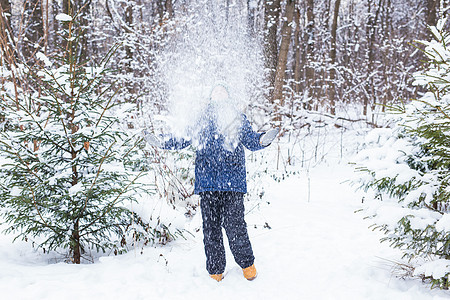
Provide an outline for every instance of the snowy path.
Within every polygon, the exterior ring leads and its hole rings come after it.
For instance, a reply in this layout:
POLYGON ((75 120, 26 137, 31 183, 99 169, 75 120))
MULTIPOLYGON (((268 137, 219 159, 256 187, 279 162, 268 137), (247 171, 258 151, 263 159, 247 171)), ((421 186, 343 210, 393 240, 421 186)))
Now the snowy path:
POLYGON ((61 263, 49 265, 42 256, 31 252, 28 245, 22 243, 10 244, 10 237, 0 236, 0 289, 3 299, 209 299, 295 299, 450 299, 450 292, 432 290, 416 281, 397 279, 390 274, 390 266, 381 258, 395 260, 400 258, 400 253, 378 242, 379 234, 366 229, 369 223, 353 212, 357 209, 359 196, 345 184, 339 184, 353 172, 349 166, 322 167, 311 170, 311 196, 308 204, 306 176, 292 177, 280 183, 271 182, 265 199, 272 203, 248 215, 249 231, 257 260, 258 278, 252 282, 246 282, 227 248, 228 265, 225 279, 220 284, 211 280, 204 269, 204 257, 201 235, 188 241, 180 240, 166 247, 145 249, 143 255, 133 252, 117 257, 105 257, 95 264, 78 266, 61 263), (262 219, 269 223, 272 229, 253 228, 255 224, 261 225, 262 219))

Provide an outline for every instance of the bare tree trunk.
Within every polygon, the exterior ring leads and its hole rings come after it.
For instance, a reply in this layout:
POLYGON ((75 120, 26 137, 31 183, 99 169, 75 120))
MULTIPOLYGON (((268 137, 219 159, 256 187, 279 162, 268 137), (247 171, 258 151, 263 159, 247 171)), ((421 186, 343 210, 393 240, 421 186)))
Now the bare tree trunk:
POLYGON ((66 14, 71 15, 73 14, 73 5, 71 1, 72 0, 63 0, 62 3, 62 10, 63 10, 62 12, 66 14))
POLYGON ((294 36, 294 91, 296 95, 298 95, 300 91, 301 66, 300 36, 300 9, 297 7, 295 11, 295 18, 296 26, 294 36))
POLYGON ((330 18, 331 4, 331 0, 325 0, 325 4, 324 15, 325 13, 324 20, 325 29, 328 29, 330 25, 330 18))
POLYGON ((47 0, 42 0, 44 4, 45 15, 44 13, 43 16, 43 21, 42 21, 44 25, 44 52, 46 55, 48 51, 48 47, 49 29, 49 1, 47 0))
POLYGON ((82 63, 85 61, 89 60, 90 55, 89 50, 89 42, 91 34, 91 28, 89 25, 89 16, 91 7, 90 6, 90 1, 84 1, 76 5, 78 6, 74 7, 79 14, 79 20, 81 27, 82 31, 78 33, 82 36, 80 36, 79 51, 78 49, 80 61, 82 63))
POLYGON ((426 10, 426 24, 432 26, 436 25, 437 21, 437 8, 439 7, 440 3, 440 1, 438 0, 427 0, 426 5, 427 5, 426 10))
MULTIPOLYGON (((131 64, 133 60, 133 47, 129 45, 126 45, 125 48, 126 63, 125 65, 126 71, 129 75, 134 73, 131 64)), ((129 2, 125 10, 125 21, 126 25, 130 28, 134 28, 133 7, 132 3, 129 2)), ((131 95, 135 94, 135 89, 137 89, 135 81, 131 80, 130 83, 126 85, 126 89, 127 89, 129 95, 131 95)), ((128 126, 132 126, 132 122, 129 122, 128 126)), ((125 99, 125 101, 129 102, 131 100, 129 99, 125 99)), ((134 97, 126 97, 128 98, 132 98, 134 97)), ((133 102, 137 100, 133 99, 133 102)), ((167 0, 166 3, 167 5, 167 0)))
POLYGON ((25 60, 31 64, 34 64, 34 59, 32 59, 39 48, 43 46, 44 29, 43 22, 42 6, 40 0, 28 0, 25 4, 25 16, 28 23, 26 27, 25 32, 26 41, 24 44, 23 53, 25 60))
MULTIPOLYGON (((71 16, 77 15, 77 21, 79 22, 81 30, 76 33, 79 37, 78 42, 76 46, 78 54, 75 56, 79 59, 78 63, 83 63, 88 60, 90 56, 89 49, 89 44, 91 29, 89 25, 89 17, 91 6, 91 0, 82 1, 66 0, 62 0, 62 12, 71 16)), ((63 26, 67 26, 65 23, 63 26)))
POLYGON ((159 21, 160 25, 161 25, 166 22, 168 18, 172 18, 174 13, 172 0, 157 0, 156 2, 158 14, 159 16, 159 21))
POLYGON ((7 28, 11 28, 11 4, 9 0, 0 0, 0 4, 1 14, 0 16, 3 20, 0 26, 4 26, 7 28))
MULTIPOLYGON (((0 28, 1 32, 6 34, 7 33, 11 34, 11 16, 12 18, 11 11, 11 4, 9 0, 0 0, 0 28)), ((1 43, 6 42, 7 42, 8 40, 9 39, 5 36, 6 39, 1 43)))
POLYGON ((59 32, 59 22, 54 19, 56 18, 54 18, 60 11, 60 7, 58 1, 52 1, 52 16, 53 14, 52 23, 52 27, 53 33, 54 35, 59 32))
POLYGON ((330 108, 330 112, 333 116, 335 113, 335 106, 336 84, 335 86, 336 72, 335 66, 336 58, 336 41, 338 21, 339 10, 340 4, 340 0, 336 0, 335 2, 333 20, 331 31, 331 40, 330 59, 330 63, 331 67, 330 72, 330 85, 329 94, 330 108))
POLYGON ((290 43, 291 40, 292 26, 291 26, 294 14, 295 8, 295 0, 287 0, 286 4, 285 13, 285 21, 282 28, 281 33, 281 42, 277 65, 272 103, 277 103, 280 108, 284 105, 283 91, 283 87, 285 80, 285 73, 287 65, 287 61, 290 43))
MULTIPOLYGON (((129 28, 133 28, 133 8, 130 2, 128 4, 125 10, 125 22, 129 28)), ((125 46, 126 60, 127 60, 126 65, 127 73, 128 73, 132 72, 131 63, 131 62, 133 58, 132 48, 128 45, 125 46)))
POLYGON ((367 109, 370 102, 374 102, 375 92, 373 78, 375 53, 375 48, 376 28, 380 11, 381 6, 383 0, 379 0, 378 7, 375 7, 375 14, 372 10, 373 0, 368 0, 368 12, 367 31, 366 29, 367 35, 368 48, 367 51, 367 56, 368 66, 367 64, 368 77, 366 87, 366 94, 364 100, 363 115, 367 115, 367 109))
MULTIPOLYGON (((73 15, 73 6, 71 0, 63 0, 62 3, 62 13, 64 13, 71 16, 73 15)), ((69 43, 63 39, 61 42, 63 48, 65 49, 68 47, 69 43)), ((62 28, 67 30, 68 28, 68 26, 67 22, 61 22, 63 23, 56 26, 61 26, 62 28)), ((65 50, 64 55, 66 55, 67 54, 65 50)))
MULTIPOLYGON (((280 12, 281 8, 280 4, 280 0, 275 0, 271 1, 265 1, 265 14, 264 18, 265 24, 265 40, 264 44, 265 60, 265 66, 268 71, 268 76, 267 80, 270 88, 273 88, 275 83, 275 73, 277 65, 278 57, 277 34, 278 25, 280 12)), ((268 96, 271 101, 273 92, 273 90, 268 96)))
POLYGON ((161 23, 163 22, 165 9, 163 1, 157 0, 159 1, 156 1, 157 8, 160 22, 161 23))
POLYGON ((165 3, 165 7, 167 14, 168 12, 168 17, 171 18, 174 16, 174 13, 172 0, 166 0, 165 3))
MULTIPOLYGON (((312 64, 313 62, 313 56, 315 44, 315 38, 314 31, 315 27, 314 16, 314 0, 307 0, 307 5, 306 9, 307 21, 305 35, 306 33, 305 39, 306 43, 306 55, 305 74, 305 78, 306 90, 310 99, 312 98, 314 93, 314 68, 312 64)), ((309 100, 304 107, 307 109, 312 109, 312 102, 313 101, 309 100)))
MULTIPOLYGON (((393 95, 392 91, 396 88, 394 83, 392 83, 392 60, 390 56, 384 50, 384 54, 382 54, 383 64, 383 78, 386 89, 383 94, 382 100, 382 104, 383 104, 381 108, 382 112, 385 112, 386 106, 388 101, 393 100, 393 95)), ((387 0, 383 13, 382 24, 382 32, 384 40, 388 40, 391 45, 392 43, 392 32, 393 34, 392 18, 391 14, 393 9, 392 5, 391 0, 387 0)))
MULTIPOLYGON (((4 63, 11 65, 13 64, 13 58, 14 48, 11 44, 12 40, 11 23, 11 5, 9 0, 0 0, 0 52, 1 56, 0 62, 0 66, 3 66, 4 63)), ((2 77, 0 84, 4 84, 4 78, 2 77)))

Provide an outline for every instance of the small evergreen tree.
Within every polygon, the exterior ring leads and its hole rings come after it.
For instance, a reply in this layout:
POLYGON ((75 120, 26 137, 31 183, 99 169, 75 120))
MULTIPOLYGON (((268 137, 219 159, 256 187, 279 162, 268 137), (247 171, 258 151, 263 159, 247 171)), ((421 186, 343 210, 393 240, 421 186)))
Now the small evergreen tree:
MULTIPOLYGON (((0 163, 1 188, 0 193, 1 212, 8 225, 7 232, 18 232, 18 237, 25 239, 37 237, 43 238, 39 245, 48 251, 62 247, 69 249, 73 263, 80 263, 84 251, 88 247, 103 251, 117 247, 119 241, 124 245, 125 234, 133 220, 142 226, 144 233, 155 233, 134 213, 125 207, 131 201, 135 201, 138 193, 151 193, 153 188, 140 182, 140 178, 146 171, 139 162, 143 157, 141 139, 133 139, 121 126, 120 118, 126 118, 132 106, 118 103, 113 88, 104 81, 108 72, 106 67, 114 48, 98 66, 90 66, 92 62, 79 57, 81 30, 74 17, 62 14, 56 18, 66 24, 61 35, 60 54, 51 60, 41 54, 37 55, 43 63, 35 69, 26 70, 35 88, 34 93, 23 89, 18 97, 3 93, 0 107, 3 114, 2 131, 0 135, 1 158, 0 163)), ((135 236, 142 237, 142 232, 133 232, 135 236)))
POLYGON ((446 20, 440 20, 436 27, 431 27, 435 40, 421 42, 427 59, 425 70, 414 74, 415 84, 426 86, 428 90, 420 99, 394 107, 391 111, 397 115, 397 125, 392 129, 377 129, 370 134, 367 140, 373 147, 359 153, 359 170, 364 171, 367 176, 360 178, 360 182, 366 190, 371 189, 375 191, 375 198, 382 201, 369 202, 364 212, 375 221, 374 227, 383 231, 387 235, 381 240, 390 242, 391 246, 402 249, 407 258, 419 257, 440 260, 439 266, 440 270, 435 272, 425 272, 421 276, 429 277, 435 285, 447 289, 449 285, 448 279, 450 272, 450 113, 450 34, 443 29, 446 20))

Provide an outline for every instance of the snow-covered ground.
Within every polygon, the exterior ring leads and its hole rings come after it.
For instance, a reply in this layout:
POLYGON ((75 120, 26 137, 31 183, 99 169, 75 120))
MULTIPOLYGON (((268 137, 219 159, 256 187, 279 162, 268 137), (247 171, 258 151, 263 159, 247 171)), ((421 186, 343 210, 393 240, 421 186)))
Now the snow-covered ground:
MULTIPOLYGON (((380 233, 368 230, 370 222, 362 219, 362 215, 353 212, 359 208, 363 194, 343 182, 354 174, 352 167, 343 159, 326 161, 309 169, 309 174, 304 170, 277 183, 268 176, 261 183, 266 187, 263 201, 258 209, 250 209, 246 218, 256 258, 255 264, 259 273, 257 279, 251 282, 245 280, 240 269, 233 260, 231 253, 227 247, 227 267, 224 280, 218 283, 210 279, 206 271, 201 231, 193 237, 187 236, 187 240, 179 239, 162 247, 145 247, 120 256, 101 257, 95 264, 74 265, 55 261, 48 256, 34 251, 29 244, 20 241, 11 244, 12 236, 0 235, 0 298, 9 299, 209 299, 313 299, 449 299, 450 291, 433 290, 416 279, 401 279, 392 275, 393 261, 400 261, 401 252, 379 243, 380 233), (266 221, 270 228, 263 228, 266 221)), ((200 226, 202 220, 197 216, 186 226, 193 228, 200 226)), ((248 205, 255 204, 251 200, 248 205)))

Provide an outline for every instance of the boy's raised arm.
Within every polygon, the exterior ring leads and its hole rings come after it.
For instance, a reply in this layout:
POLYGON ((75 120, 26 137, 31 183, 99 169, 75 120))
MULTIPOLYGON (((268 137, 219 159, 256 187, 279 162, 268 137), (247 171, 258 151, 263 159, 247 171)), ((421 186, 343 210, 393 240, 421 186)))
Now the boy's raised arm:
POLYGON ((144 129, 142 132, 141 132, 146 142, 150 145, 159 148, 173 150, 179 150, 185 148, 191 144, 191 141, 186 140, 181 138, 175 138, 169 135, 165 135, 158 137, 144 129))

